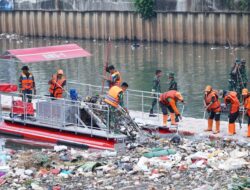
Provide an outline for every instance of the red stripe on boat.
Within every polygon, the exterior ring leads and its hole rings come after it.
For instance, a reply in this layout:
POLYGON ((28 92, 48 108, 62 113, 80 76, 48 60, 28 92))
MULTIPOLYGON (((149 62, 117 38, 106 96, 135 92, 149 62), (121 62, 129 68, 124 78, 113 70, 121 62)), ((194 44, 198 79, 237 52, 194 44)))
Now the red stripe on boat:
POLYGON ((74 134, 65 132, 55 131, 38 127, 22 126, 24 125, 14 123, 6 122, 1 122, 0 125, 0 132, 2 132, 16 135, 22 135, 24 138, 29 139, 33 139, 47 142, 56 143, 59 141, 71 143, 75 143, 79 144, 86 145, 92 148, 105 149, 114 150, 114 144, 115 144, 114 140, 109 140, 101 138, 95 137, 89 137, 84 135, 78 134, 74 134))

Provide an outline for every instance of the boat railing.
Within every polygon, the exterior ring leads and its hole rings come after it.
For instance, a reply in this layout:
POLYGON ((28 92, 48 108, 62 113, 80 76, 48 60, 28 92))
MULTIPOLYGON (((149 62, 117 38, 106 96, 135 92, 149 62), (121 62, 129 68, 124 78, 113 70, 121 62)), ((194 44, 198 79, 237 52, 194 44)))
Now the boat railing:
MULTIPOLYGON (((147 91, 136 90, 132 89, 127 89, 126 94, 125 92, 124 102, 126 107, 130 112, 132 117, 134 117, 137 122, 143 124, 141 125, 146 125, 150 124, 158 126, 162 125, 161 109, 160 108, 159 103, 159 99, 160 93, 155 93, 147 91), (152 101, 155 101, 154 112, 154 117, 149 117, 149 113, 152 106, 152 101)), ((79 95, 83 97, 100 95, 104 97, 108 91, 108 87, 104 87, 104 92, 102 92, 102 86, 95 85, 91 84, 81 83, 77 81, 67 80, 67 84, 65 88, 68 92, 70 88, 71 89, 76 89, 79 95)), ((44 83, 40 83, 37 85, 49 85, 45 82, 44 83)), ((66 97, 70 93, 65 93, 66 97)))
POLYGON ((92 103, 80 101, 74 101, 67 99, 62 99, 56 100, 52 98, 47 96, 33 95, 25 95, 18 93, 0 93, 0 115, 1 119, 4 119, 13 122, 20 122, 24 124, 29 124, 42 126, 62 130, 66 129, 75 133, 87 133, 92 136, 96 134, 96 131, 99 131, 100 135, 109 138, 112 132, 109 127, 109 108, 107 105, 103 105, 92 103), (80 115, 87 115, 80 113, 84 108, 88 110, 88 117, 85 121, 80 115), (104 117, 105 122, 95 115, 96 111, 97 112, 104 117), (32 98, 32 103, 30 104, 26 102, 30 98, 32 98), (32 111, 34 108, 34 112, 32 111))

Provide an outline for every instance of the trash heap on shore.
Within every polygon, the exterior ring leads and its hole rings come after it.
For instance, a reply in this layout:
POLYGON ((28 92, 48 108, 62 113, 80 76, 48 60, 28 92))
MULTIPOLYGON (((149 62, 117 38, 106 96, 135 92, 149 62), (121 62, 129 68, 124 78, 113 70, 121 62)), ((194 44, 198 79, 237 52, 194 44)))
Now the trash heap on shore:
POLYGON ((24 190, 28 189, 39 190, 57 190, 104 189, 108 190, 117 189, 127 190, 138 189, 147 189, 154 190, 159 189, 184 190, 217 190, 226 189, 237 190, 250 188, 250 145, 249 141, 234 142, 225 140, 211 141, 207 139, 183 139, 180 144, 175 143, 167 139, 156 139, 145 145, 127 145, 126 153, 120 155, 113 151, 90 149, 84 150, 63 146, 55 146, 54 149, 45 149, 21 150, 15 151, 5 149, 0 158, 2 161, 0 171, 0 189, 17 190, 24 190))

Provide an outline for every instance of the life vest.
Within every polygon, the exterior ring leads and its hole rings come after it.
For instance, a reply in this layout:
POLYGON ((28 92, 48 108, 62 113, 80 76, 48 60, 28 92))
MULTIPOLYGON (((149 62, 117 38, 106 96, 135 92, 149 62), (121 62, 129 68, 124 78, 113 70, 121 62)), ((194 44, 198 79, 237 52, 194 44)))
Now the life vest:
POLYGON ((62 95, 64 90, 62 88, 63 83, 66 81, 65 77, 63 77, 60 79, 57 78, 57 75, 53 75, 50 86, 49 91, 52 96, 53 94, 53 97, 58 98, 62 98, 62 95), (56 81, 55 83, 52 81, 56 81))
POLYGON ((235 113, 239 111, 240 103, 237 97, 237 93, 233 91, 229 91, 224 98, 225 105, 226 103, 227 105, 229 101, 231 105, 230 113, 232 114, 235 113))
POLYGON ((177 100, 175 94, 176 96, 177 91, 175 90, 171 90, 169 91, 168 91, 160 95, 160 102, 166 105, 169 105, 169 103, 167 99, 169 99, 169 98, 174 100, 176 103, 177 100))
POLYGON ((113 86, 121 86, 122 78, 121 80, 121 75, 119 71, 115 71, 110 77, 110 82, 111 80, 110 87, 111 88, 113 86), (118 76, 116 81, 114 82, 112 82, 113 79, 112 78, 117 75, 118 76))
POLYGON ((250 94, 248 94, 248 95, 244 100, 244 108, 247 109, 247 115, 250 116, 250 94))
POLYGON ((213 96, 214 98, 214 103, 211 104, 207 109, 207 110, 215 112, 219 112, 221 111, 221 107, 220 102, 218 99, 218 95, 217 91, 213 91, 215 90, 211 91, 207 96, 206 94, 204 98, 205 100, 206 106, 207 106, 212 102, 213 96))
POLYGON ((116 108, 118 107, 119 103, 119 97, 118 97, 121 92, 123 91, 120 87, 116 86, 112 86, 114 87, 111 87, 107 95, 106 96, 104 101, 110 105, 116 108))
POLYGON ((21 75, 21 81, 22 89, 21 89, 22 91, 29 90, 33 90, 34 85, 33 87, 34 80, 32 79, 34 79, 32 73, 29 73, 29 74, 28 78, 23 72, 21 75))

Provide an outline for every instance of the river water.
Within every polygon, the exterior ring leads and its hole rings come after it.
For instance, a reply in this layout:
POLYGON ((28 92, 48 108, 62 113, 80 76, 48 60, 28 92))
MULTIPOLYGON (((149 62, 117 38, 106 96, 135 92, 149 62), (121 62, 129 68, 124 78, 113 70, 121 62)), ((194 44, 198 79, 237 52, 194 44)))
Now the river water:
MULTIPOLYGON (((229 72, 232 64, 233 57, 230 50, 223 47, 218 47, 210 45, 167 44, 158 43, 144 44, 137 48, 132 48, 130 42, 112 42, 111 55, 111 62, 122 74, 123 81, 128 82, 131 89, 151 91, 153 77, 156 69, 161 69, 165 75, 161 78, 163 91, 167 89, 167 75, 170 71, 175 73, 179 88, 183 95, 187 103, 185 110, 184 115, 192 117, 199 118, 203 116, 203 112, 202 93, 205 86, 209 84, 216 89, 227 89, 229 72)), ((39 83, 46 83, 57 69, 61 68, 68 71, 66 76, 70 80, 77 80, 83 83, 89 83, 97 85, 101 85, 101 78, 103 67, 105 46, 105 42, 76 40, 54 39, 42 38, 34 39, 25 38, 21 40, 0 40, 0 51, 4 52, 8 49, 24 48, 69 43, 76 43, 85 49, 91 52, 92 56, 88 58, 60 61, 55 61, 48 63, 33 63, 28 65, 35 77, 38 87, 38 94, 46 94, 48 86, 39 83)), ((22 64, 5 63, 1 63, 0 72, 0 80, 8 82, 17 82, 18 77, 22 64)), ((249 48, 239 47, 237 53, 238 57, 245 58, 247 62, 247 67, 249 68, 250 57, 249 48)))

